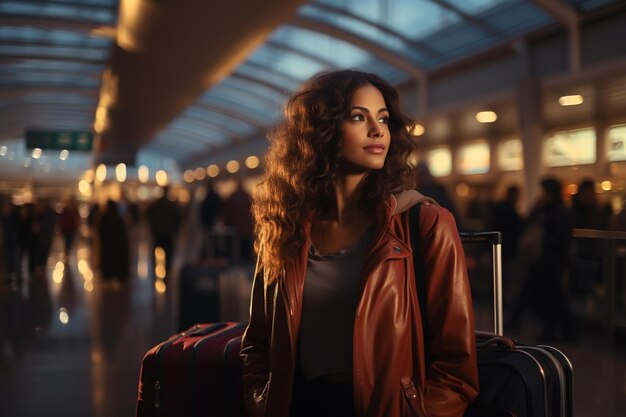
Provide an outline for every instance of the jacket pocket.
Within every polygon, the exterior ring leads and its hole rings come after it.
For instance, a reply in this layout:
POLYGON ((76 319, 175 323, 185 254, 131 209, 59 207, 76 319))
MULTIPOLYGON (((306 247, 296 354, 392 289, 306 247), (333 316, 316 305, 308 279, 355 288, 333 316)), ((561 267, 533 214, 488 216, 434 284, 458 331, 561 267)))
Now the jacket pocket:
POLYGON ((405 408, 404 406, 405 411, 404 415, 407 417, 428 417, 423 405, 423 397, 421 391, 416 388, 411 377, 402 377, 400 381, 403 393, 405 408))

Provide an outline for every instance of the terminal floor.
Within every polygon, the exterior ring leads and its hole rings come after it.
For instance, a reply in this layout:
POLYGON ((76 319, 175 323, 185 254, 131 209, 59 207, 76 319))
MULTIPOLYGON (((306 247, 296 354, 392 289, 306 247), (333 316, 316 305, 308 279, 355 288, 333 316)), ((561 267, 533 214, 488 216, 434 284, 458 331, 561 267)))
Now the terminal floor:
MULTIPOLYGON (((33 299, 25 289, 22 303, 13 303, 8 307, 19 308, 22 319, 9 323, 0 358, 0 417, 125 417, 134 415, 138 376, 143 355, 148 349, 177 331, 177 272, 183 260, 177 259, 164 292, 156 291, 148 257, 150 248, 144 233, 134 244, 135 267, 130 282, 126 284, 103 283, 89 265, 90 247, 83 241, 77 243, 77 247, 65 262, 60 242, 55 243, 47 269, 48 297, 33 299)), ((553 343, 567 354, 573 363, 575 375, 574 391, 575 417, 623 416, 626 409, 626 349, 625 345, 607 344, 600 334, 583 333, 580 342, 573 344, 553 343)), ((532 325, 512 335, 523 341, 534 342, 532 325)))

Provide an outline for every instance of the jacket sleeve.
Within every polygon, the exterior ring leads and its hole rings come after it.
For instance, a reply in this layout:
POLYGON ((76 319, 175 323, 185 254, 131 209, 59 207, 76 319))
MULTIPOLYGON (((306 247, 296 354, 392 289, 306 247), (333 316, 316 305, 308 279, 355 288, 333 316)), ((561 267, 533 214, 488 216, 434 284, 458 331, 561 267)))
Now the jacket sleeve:
POLYGON ((421 243, 423 250, 426 282, 427 318, 428 322, 425 331, 430 331, 430 345, 424 348, 430 350, 430 364, 427 364, 424 392, 424 405, 429 416, 462 416, 468 405, 478 394, 478 382, 473 309, 464 254, 454 218, 447 209, 433 204, 423 204, 420 217, 421 243))
POLYGON ((242 376, 245 402, 250 417, 262 416, 264 413, 266 393, 269 386, 269 378, 270 374, 269 367, 270 338, 268 334, 268 327, 266 321, 266 298, 267 294, 262 271, 257 271, 253 281, 250 311, 250 320, 242 339, 242 349, 240 353, 243 360, 243 372, 242 376))

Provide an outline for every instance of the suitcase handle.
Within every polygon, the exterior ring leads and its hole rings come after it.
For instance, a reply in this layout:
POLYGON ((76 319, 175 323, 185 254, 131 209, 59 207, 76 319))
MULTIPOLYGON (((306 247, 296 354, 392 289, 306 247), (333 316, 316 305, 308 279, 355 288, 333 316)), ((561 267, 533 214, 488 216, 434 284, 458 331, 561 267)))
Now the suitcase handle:
POLYGON ((493 304, 494 326, 494 333, 499 336, 503 336, 503 317, 502 294, 502 277, 501 250, 502 234, 498 231, 490 231, 486 232, 467 232, 459 233, 460 238, 463 243, 478 243, 487 242, 492 244, 493 272, 493 304))
POLYGON ((515 346, 515 342, 511 338, 500 336, 494 336, 488 340, 483 344, 481 346, 479 350, 479 354, 482 354, 487 351, 495 347, 504 348, 508 350, 512 350, 515 346))
POLYGON ((491 232, 463 232, 459 233, 460 236, 463 242, 468 243, 488 242, 494 245, 502 244, 502 236, 501 232, 497 231, 491 232))

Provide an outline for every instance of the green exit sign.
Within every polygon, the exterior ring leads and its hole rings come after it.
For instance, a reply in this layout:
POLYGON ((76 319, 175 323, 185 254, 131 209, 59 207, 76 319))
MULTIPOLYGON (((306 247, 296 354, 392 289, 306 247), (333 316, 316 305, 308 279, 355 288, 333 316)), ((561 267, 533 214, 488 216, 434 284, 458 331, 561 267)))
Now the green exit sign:
POLYGON ((91 151, 93 146, 93 133, 81 131, 65 131, 43 130, 29 130, 25 131, 26 149, 32 149, 36 148, 75 151, 91 151))

